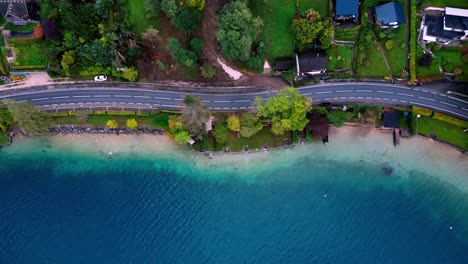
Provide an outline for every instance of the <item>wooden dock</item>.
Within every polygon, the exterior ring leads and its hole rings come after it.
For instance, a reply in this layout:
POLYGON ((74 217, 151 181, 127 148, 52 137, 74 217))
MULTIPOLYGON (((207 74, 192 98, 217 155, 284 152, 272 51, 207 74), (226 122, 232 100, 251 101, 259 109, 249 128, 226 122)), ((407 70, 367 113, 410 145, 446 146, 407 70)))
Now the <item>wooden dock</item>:
POLYGON ((394 146, 396 146, 400 145, 400 130, 399 128, 395 128, 393 132, 394 146))

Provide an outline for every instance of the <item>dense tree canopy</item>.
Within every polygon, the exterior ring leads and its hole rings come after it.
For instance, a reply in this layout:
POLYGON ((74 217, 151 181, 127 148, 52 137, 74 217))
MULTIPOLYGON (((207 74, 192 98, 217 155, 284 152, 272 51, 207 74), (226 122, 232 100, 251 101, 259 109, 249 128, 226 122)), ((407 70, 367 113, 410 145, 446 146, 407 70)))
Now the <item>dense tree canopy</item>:
POLYGON ((238 132, 240 131, 240 122, 239 117, 235 115, 231 115, 227 120, 227 125, 229 129, 233 131, 238 132))
POLYGON ((213 130, 213 135, 215 138, 216 142, 221 143, 219 144, 224 144, 228 141, 229 137, 229 130, 226 124, 227 123, 222 122, 217 124, 213 130))
POLYGON ((252 44, 254 43, 263 23, 259 17, 254 17, 247 5, 245 1, 240 0, 236 0, 223 6, 217 17, 219 28, 216 34, 217 39, 220 43, 222 52, 225 57, 230 60, 236 60, 247 61, 250 57, 252 44))
POLYGON ((205 4, 205 0, 161 0, 161 9, 171 20, 174 25, 182 31, 189 32, 195 29, 201 19, 201 13, 203 9, 205 4))
POLYGON ((241 128, 240 129, 240 133, 242 137, 250 137, 254 135, 263 128, 262 124, 259 120, 255 114, 248 112, 243 114, 240 120, 240 124, 241 128))
POLYGON ((183 48, 177 39, 171 37, 168 41, 168 47, 170 51, 172 57, 177 64, 183 66, 190 67, 188 68, 194 67, 197 65, 197 61, 198 59, 196 53, 192 51, 183 48))
POLYGON ((309 97, 301 96, 295 88, 291 87, 288 87, 276 93, 278 94, 262 104, 261 98, 257 98, 256 102, 258 110, 258 117, 263 118, 271 122, 272 128, 272 132, 276 135, 282 135, 285 131, 303 130, 308 122, 306 115, 311 109, 312 105, 312 101, 309 97))
POLYGON ((184 96, 182 112, 181 116, 185 127, 192 136, 199 139, 205 134, 206 129, 205 124, 208 120, 210 114, 206 105, 200 97, 190 95, 184 96))
POLYGON ((296 42, 296 47, 300 50, 307 48, 313 43, 314 39, 319 39, 325 49, 330 46, 333 35, 333 25, 327 20, 322 20, 319 13, 312 9, 308 9, 302 16, 296 15, 293 19, 290 26, 290 30, 292 33, 296 42))

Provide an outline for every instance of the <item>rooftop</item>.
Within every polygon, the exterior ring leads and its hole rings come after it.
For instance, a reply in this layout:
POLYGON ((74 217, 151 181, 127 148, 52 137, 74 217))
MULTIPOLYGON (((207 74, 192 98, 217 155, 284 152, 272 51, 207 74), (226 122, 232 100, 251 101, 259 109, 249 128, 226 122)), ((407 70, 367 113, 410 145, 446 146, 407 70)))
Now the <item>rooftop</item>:
POLYGON ((359 0, 336 0, 336 4, 335 11, 336 15, 339 16, 354 15, 358 16, 359 10, 359 0))
POLYGON ((5 16, 3 17, 10 16, 22 19, 26 18, 28 15, 28 11, 25 0, 0 0, 0 15, 5 16))
POLYGON ((312 50, 314 51, 309 51, 302 53, 297 54, 298 64, 299 62, 298 68, 298 72, 306 73, 309 72, 321 70, 325 70, 327 68, 328 62, 328 58, 325 50, 312 50))
POLYGON ((383 127, 388 128, 399 128, 400 119, 400 115, 399 113, 395 111, 390 111, 392 112, 384 112, 383 115, 383 127))
POLYGON ((444 30, 444 18, 441 16, 434 15, 430 15, 426 14, 425 16, 424 25, 427 26, 427 35, 445 39, 453 39, 457 37, 463 36, 464 34, 463 32, 459 32, 451 31, 444 30))
POLYGON ((406 19, 404 13, 403 8, 400 3, 394 2, 390 2, 375 7, 376 19, 379 22, 384 25, 385 25, 389 24, 393 22, 398 22, 402 24, 406 23, 406 19))

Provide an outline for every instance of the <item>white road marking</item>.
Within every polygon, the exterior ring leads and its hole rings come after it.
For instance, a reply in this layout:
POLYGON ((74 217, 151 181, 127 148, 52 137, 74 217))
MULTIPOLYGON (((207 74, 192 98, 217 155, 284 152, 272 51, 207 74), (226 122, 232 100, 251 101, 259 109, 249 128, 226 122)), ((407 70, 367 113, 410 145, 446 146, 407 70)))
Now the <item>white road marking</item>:
POLYGON ((407 94, 403 93, 397 93, 397 94, 405 96, 414 97, 414 95, 407 94))
POLYGON ((395 94, 393 92, 383 91, 377 91, 377 93, 382 93, 391 94, 395 94))
POLYGON ((184 99, 175 98, 172 100, 178 101, 182 101, 184 99))
POLYGON ((418 97, 421 99, 432 101, 437 101, 435 100, 430 98, 422 97, 418 97))
POLYGON ((111 95, 95 95, 92 97, 100 98, 111 97, 111 95))
POLYGON ((127 95, 114 95, 114 97, 128 98, 133 96, 127 95))
POLYGON ((453 104, 448 103, 441 101, 440 102, 440 103, 454 107, 458 108, 458 106, 453 104))
POLYGON ((237 101, 233 101, 236 102, 249 102, 252 100, 235 100, 237 101))
POLYGON ((468 109, 464 108, 460 108, 463 109, 461 110, 468 111, 468 109))
POLYGON ((152 97, 146 96, 134 96, 134 98, 150 98, 152 97))
POLYGON ((334 91, 338 93, 348 92, 352 92, 352 90, 340 90, 338 91, 334 91))
POLYGON ((232 101, 213 101, 216 103, 227 103, 232 101))
POLYGON ((37 101, 46 100, 50 98, 34 98, 36 99, 31 99, 31 101, 37 101))
POLYGON ((69 98, 69 96, 61 96, 57 97, 52 97, 52 99, 62 99, 69 98))
POLYGON ((458 113, 448 110, 433 106, 423 104, 415 102, 410 102, 410 104, 418 105, 427 107, 433 109, 437 109, 441 111, 448 112, 454 114, 454 115, 464 117, 458 113))
POLYGON ((356 92, 372 92, 372 90, 356 90, 356 92))
POLYGON ((74 98, 88 98, 92 96, 85 95, 83 96, 71 96, 74 98))
POLYGON ((153 97, 154 99, 167 100, 171 100, 171 98, 157 97, 153 97))
POLYGON ((323 94, 332 93, 332 91, 326 91, 322 92, 317 92, 314 94, 323 94))
POLYGON ((311 95, 313 93, 303 93, 305 94, 301 94, 306 96, 308 95, 311 95))

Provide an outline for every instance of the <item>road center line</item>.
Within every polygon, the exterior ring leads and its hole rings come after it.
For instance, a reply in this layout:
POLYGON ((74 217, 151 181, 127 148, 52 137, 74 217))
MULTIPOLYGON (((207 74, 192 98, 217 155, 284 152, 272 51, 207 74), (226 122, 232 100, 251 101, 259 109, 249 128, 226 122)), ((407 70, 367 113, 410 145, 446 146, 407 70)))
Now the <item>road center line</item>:
POLYGON ((62 99, 69 98, 69 96, 61 96, 57 97, 52 97, 52 99, 62 99))
POLYGON ((407 94, 403 93, 397 93, 397 94, 405 96, 414 97, 414 95, 407 94))
POLYGON ((31 99, 31 101, 37 101, 46 100, 50 98, 34 98, 36 99, 31 99))
POLYGON ((326 91, 322 92, 316 92, 316 94, 323 94, 332 93, 332 91, 326 91))
POLYGON ((382 93, 391 94, 395 94, 393 92, 385 91, 377 91, 377 93, 382 93))
POLYGON ((116 97, 129 98, 133 96, 125 95, 114 95, 114 97, 116 97))
POLYGON ((154 99, 167 100, 171 100, 171 98, 159 97, 153 97, 154 99))
POLYGON ((92 97, 99 98, 111 97, 111 95, 95 95, 92 97))
POLYGON ((152 97, 146 96, 133 96, 136 98, 150 98, 152 97))
POLYGON ((236 102, 249 102, 252 100, 235 100, 237 101, 233 101, 236 102))
POLYGON ((88 98, 92 96, 85 95, 83 96, 71 96, 74 98, 88 98))
POLYGON ((338 90, 340 91, 336 91, 334 92, 341 93, 348 92, 352 92, 352 90, 338 90))
POLYGON ((448 105, 454 107, 458 108, 458 106, 453 104, 448 103, 441 101, 440 102, 440 103, 448 105))
POLYGON ((232 101, 213 101, 216 103, 227 103, 232 101))
POLYGON ((435 100, 430 98, 422 97, 418 97, 421 99, 432 101, 437 101, 435 100))
POLYGON ((370 90, 356 90, 356 92, 373 92, 370 90))

